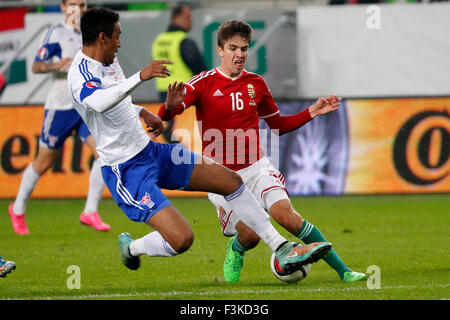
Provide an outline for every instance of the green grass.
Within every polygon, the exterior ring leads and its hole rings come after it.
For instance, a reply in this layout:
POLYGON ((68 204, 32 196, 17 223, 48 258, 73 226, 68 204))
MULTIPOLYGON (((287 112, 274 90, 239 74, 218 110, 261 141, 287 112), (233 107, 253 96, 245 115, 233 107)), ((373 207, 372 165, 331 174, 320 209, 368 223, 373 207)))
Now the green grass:
MULTIPOLYGON (((190 250, 174 258, 152 258, 143 256, 139 271, 130 271, 123 266, 118 257, 117 236, 126 230, 137 238, 152 231, 148 226, 130 221, 111 200, 101 200, 100 209, 103 220, 111 225, 112 231, 101 233, 80 224, 78 219, 85 200, 31 200, 27 207, 27 221, 31 234, 27 236, 18 236, 13 232, 7 212, 10 201, 0 201, 0 255, 17 263, 17 269, 0 281, 1 299, 66 299, 181 300, 291 300, 341 299, 366 300, 430 300, 450 298, 450 195, 438 195, 356 196, 292 198, 293 204, 303 217, 318 227, 350 268, 364 273, 370 265, 377 265, 381 271, 381 289, 368 289, 366 281, 350 284, 341 282, 335 272, 323 261, 316 263, 306 279, 294 285, 283 284, 273 276, 269 267, 270 250, 263 242, 247 253, 241 281, 235 284, 224 283, 222 266, 227 240, 221 234, 214 208, 206 198, 180 198, 172 200, 190 223, 195 233, 195 241, 190 250), (79 266, 81 273, 81 289, 67 289, 67 279, 72 275, 66 272, 70 265, 79 266)), ((281 231, 290 240, 295 240, 293 236, 281 231)))

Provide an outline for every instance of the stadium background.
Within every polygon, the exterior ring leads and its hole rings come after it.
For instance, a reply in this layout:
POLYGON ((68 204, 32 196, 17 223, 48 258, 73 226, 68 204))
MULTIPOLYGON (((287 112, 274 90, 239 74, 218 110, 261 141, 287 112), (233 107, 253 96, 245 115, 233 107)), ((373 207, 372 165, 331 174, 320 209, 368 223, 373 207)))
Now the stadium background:
MULTIPOLYGON (((291 114, 309 106, 317 96, 335 93, 345 98, 343 106, 338 112, 317 119, 297 131, 279 138, 266 134, 276 142, 263 143, 268 154, 284 174, 291 195, 387 194, 392 193, 450 193, 450 85, 450 63, 448 59, 450 20, 450 3, 385 3, 333 6, 324 1, 194 1, 194 26, 189 35, 197 41, 209 68, 218 66, 218 59, 215 50, 215 33, 221 22, 235 17, 249 21, 255 33, 247 69, 260 74, 264 77, 283 114, 291 114)), ((0 13, 0 64, 12 62, 10 70, 2 70, 8 83, 0 98, 0 199, 13 199, 18 189, 22 172, 36 154, 43 113, 43 105, 49 86, 46 76, 32 74, 31 67, 41 37, 49 23, 63 21, 62 13, 52 12, 57 1, 3 1, 0 13), (19 7, 20 3, 42 5, 19 7), (27 44, 27 49, 17 54, 17 50, 27 44)), ((91 1, 89 5, 106 5, 120 10, 123 33, 119 59, 126 75, 131 75, 151 59, 150 46, 156 35, 166 29, 172 2, 139 2, 119 4, 113 1, 91 1)), ((66 143, 62 156, 39 182, 31 198, 84 198, 87 192, 89 167, 93 161, 88 149, 74 137, 66 143)), ((190 139, 183 139, 183 144, 200 152, 194 112, 192 108, 176 121, 174 129, 189 129, 190 139)), ((133 94, 134 99, 155 112, 160 104, 152 81, 140 86, 133 94)), ((166 192, 170 196, 203 196, 202 193, 166 192)))

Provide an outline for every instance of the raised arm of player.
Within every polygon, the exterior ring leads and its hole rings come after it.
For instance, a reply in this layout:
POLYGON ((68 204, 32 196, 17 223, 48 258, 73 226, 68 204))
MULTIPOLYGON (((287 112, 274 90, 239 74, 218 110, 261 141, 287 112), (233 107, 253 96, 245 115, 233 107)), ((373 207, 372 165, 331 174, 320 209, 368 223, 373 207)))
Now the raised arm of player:
POLYGON ((281 116, 279 112, 276 112, 269 116, 263 118, 272 130, 278 130, 279 136, 297 129, 307 123, 316 116, 323 115, 336 110, 340 105, 341 98, 336 97, 334 94, 330 96, 325 98, 324 97, 318 98, 315 104, 304 110, 303 111, 293 115, 281 116))
POLYGON ((117 85, 104 89, 102 88, 100 83, 93 79, 89 82, 94 88, 86 89, 85 94, 83 94, 83 89, 81 89, 80 100, 87 107, 98 112, 104 112, 112 108, 121 102, 128 96, 144 81, 150 80, 155 77, 160 77, 164 78, 170 76, 170 74, 165 64, 171 64, 171 62, 162 60, 158 61, 153 61, 143 69, 132 76, 122 81, 117 85))
POLYGON ((168 88, 166 102, 160 108, 158 114, 161 119, 167 121, 173 119, 177 115, 181 114, 184 110, 194 104, 195 98, 194 90, 191 86, 187 86, 182 82, 176 82, 169 85, 168 88))

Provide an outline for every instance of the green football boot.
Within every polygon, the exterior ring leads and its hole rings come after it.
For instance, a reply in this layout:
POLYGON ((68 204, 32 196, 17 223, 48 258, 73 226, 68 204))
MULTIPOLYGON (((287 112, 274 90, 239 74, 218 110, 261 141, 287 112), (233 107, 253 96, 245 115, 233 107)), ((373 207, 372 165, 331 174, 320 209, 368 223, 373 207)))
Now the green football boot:
POLYGON ((130 252, 129 247, 131 243, 133 240, 130 234, 128 233, 123 233, 119 235, 118 240, 120 254, 120 258, 123 264, 128 268, 132 270, 137 270, 140 266, 140 258, 137 256, 132 256, 130 252))
POLYGON ((282 270, 287 273, 290 273, 299 269, 303 265, 316 262, 329 254, 332 247, 331 243, 327 242, 319 242, 311 243, 307 245, 302 245, 298 243, 292 242, 286 242, 278 248, 275 252, 275 254, 279 262, 279 265, 282 270))
POLYGON ((347 282, 354 282, 364 280, 367 278, 366 274, 352 271, 346 271, 348 272, 344 272, 344 276, 342 280, 342 281, 347 282))
POLYGON ((232 245, 234 241, 235 237, 231 237, 228 242, 226 256, 223 267, 224 277, 227 282, 238 282, 240 278, 241 272, 243 265, 244 254, 242 254, 233 250, 232 245))

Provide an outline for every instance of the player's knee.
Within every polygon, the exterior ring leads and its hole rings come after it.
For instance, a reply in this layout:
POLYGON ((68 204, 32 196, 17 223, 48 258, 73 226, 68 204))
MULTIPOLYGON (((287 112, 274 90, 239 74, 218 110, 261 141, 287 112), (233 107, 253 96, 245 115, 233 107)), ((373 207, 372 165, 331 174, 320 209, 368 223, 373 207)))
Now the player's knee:
POLYGON ((230 182, 231 182, 230 186, 230 190, 229 192, 230 194, 234 192, 239 189, 240 186, 244 184, 244 183, 240 175, 233 171, 231 171, 230 174, 230 182))
POLYGON ((40 175, 42 175, 46 173, 46 172, 51 166, 53 162, 53 159, 36 159, 33 163, 33 169, 40 175))

